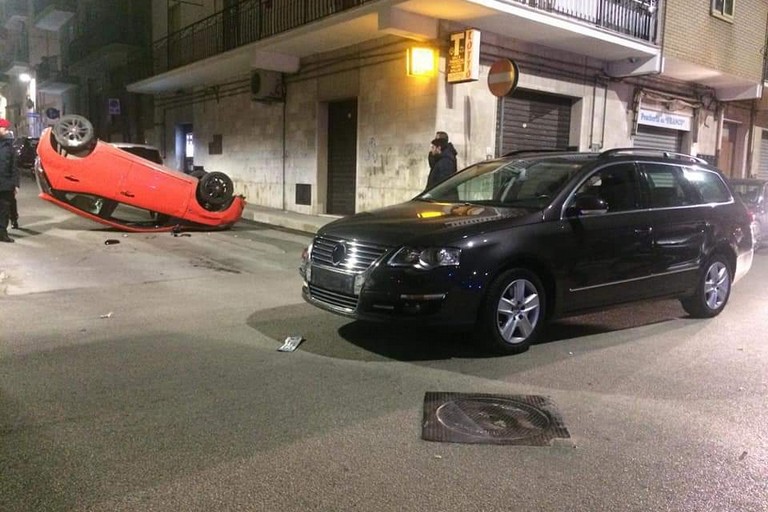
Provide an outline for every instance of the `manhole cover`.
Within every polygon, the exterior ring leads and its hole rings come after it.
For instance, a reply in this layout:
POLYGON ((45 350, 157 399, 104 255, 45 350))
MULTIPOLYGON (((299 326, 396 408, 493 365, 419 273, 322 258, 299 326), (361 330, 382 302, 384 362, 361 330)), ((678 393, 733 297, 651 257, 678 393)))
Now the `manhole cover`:
POLYGON ((536 446, 549 445, 553 438, 569 438, 570 436, 553 404, 545 397, 533 395, 504 395, 427 392, 425 396, 422 438, 429 441, 468 443, 532 445, 536 446))

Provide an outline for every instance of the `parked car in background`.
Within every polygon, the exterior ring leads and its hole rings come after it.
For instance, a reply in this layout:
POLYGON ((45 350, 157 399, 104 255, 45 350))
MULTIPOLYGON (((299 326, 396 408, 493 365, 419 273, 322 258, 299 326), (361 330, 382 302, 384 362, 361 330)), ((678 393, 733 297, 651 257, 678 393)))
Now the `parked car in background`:
POLYGON ((311 304, 337 314, 370 321, 410 321, 426 324, 474 326, 481 339, 499 353, 522 352, 541 336, 547 320, 647 299, 678 298, 691 317, 708 318, 723 312, 733 285, 751 268, 753 256, 751 218, 744 204, 735 197, 721 172, 701 159, 649 149, 621 148, 599 153, 551 153, 521 152, 470 166, 408 202, 339 219, 321 228, 302 257, 303 297, 311 304))
POLYGON ((121 230, 138 232, 186 229, 222 229, 230 227, 241 218, 245 203, 244 196, 233 194, 233 183, 226 174, 219 172, 206 173, 199 178, 162 166, 159 152, 155 155, 147 146, 132 144, 112 144, 96 140, 92 125, 86 118, 75 115, 66 115, 42 134, 37 150, 38 156, 35 173, 40 192, 40 197, 72 212, 95 221, 121 230))
POLYGON ((16 152, 17 158, 17 163, 18 167, 26 169, 33 169, 36 157, 36 149, 40 138, 22 136, 15 139, 13 143, 13 146, 16 152))
POLYGON ((768 199, 768 179, 731 179, 730 183, 733 189, 739 196, 753 216, 753 233, 756 247, 764 246, 767 242, 768 216, 768 209, 766 202, 768 199))
POLYGON ((109 143, 117 148, 145 159, 158 164, 164 164, 163 158, 159 149, 151 145, 123 142, 109 143))

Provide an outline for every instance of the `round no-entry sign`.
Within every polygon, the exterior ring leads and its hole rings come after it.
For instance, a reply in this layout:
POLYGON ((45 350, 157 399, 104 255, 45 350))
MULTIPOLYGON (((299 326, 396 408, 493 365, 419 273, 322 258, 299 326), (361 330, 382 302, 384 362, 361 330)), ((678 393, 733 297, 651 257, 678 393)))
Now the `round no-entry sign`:
POLYGON ((511 93, 517 86, 519 75, 519 71, 517 65, 512 61, 508 59, 502 59, 495 62, 490 68, 488 78, 488 86, 492 94, 498 97, 503 97, 511 93))

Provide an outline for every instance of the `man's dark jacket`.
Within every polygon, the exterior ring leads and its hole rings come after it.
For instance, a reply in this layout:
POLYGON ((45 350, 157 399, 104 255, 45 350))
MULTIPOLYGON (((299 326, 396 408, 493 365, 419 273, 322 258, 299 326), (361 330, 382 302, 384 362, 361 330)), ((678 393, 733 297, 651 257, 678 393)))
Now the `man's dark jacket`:
POLYGON ((455 157, 454 153, 446 149, 446 151, 436 155, 437 160, 431 170, 428 177, 426 189, 430 189, 435 185, 443 181, 455 173, 457 169, 455 157))
MULTIPOLYGON (((438 159, 439 155, 435 155, 430 151, 428 154, 428 161, 430 170, 432 170, 435 164, 438 159)), ((451 153, 455 160, 457 155, 457 151, 451 142, 447 142, 447 147, 445 151, 451 153)))
POLYGON ((20 184, 19 173, 16 164, 16 155, 13 146, 13 138, 9 136, 0 140, 0 191, 13 191, 20 184))

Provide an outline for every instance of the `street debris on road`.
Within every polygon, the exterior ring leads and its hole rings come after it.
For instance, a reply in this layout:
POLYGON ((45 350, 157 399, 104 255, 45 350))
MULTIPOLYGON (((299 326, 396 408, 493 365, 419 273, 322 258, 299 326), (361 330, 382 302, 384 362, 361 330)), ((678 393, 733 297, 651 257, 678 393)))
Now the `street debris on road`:
POLYGON ((287 352, 291 352, 295 351, 298 346, 304 339, 303 337, 299 336, 288 336, 285 340, 282 346, 278 348, 278 351, 287 352))

